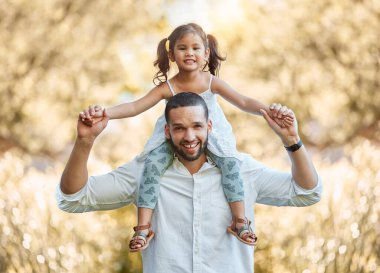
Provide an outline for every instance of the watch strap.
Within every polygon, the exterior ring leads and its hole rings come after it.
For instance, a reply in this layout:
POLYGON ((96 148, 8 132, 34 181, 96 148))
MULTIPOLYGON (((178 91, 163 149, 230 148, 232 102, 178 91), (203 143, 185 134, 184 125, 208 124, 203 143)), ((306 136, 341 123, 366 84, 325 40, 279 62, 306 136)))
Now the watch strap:
POLYGON ((294 152, 301 148, 303 144, 301 140, 299 140, 299 142, 290 146, 286 147, 288 146, 284 146, 286 150, 290 152, 294 152))

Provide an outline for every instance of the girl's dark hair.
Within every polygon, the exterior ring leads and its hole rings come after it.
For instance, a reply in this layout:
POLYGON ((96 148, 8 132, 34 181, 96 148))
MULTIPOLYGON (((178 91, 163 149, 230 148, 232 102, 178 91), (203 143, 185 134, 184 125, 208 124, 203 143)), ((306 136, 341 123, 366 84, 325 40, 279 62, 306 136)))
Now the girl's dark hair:
POLYGON ((167 81, 167 74, 170 69, 170 62, 167 48, 166 47, 167 40, 169 44, 169 51, 174 51, 174 47, 176 42, 184 36, 190 33, 196 34, 202 39, 205 49, 209 48, 210 52, 209 60, 203 68, 204 70, 207 66, 211 74, 217 76, 221 65, 221 62, 225 60, 218 51, 218 45, 217 41, 215 37, 209 34, 207 35, 200 26, 194 23, 191 23, 179 26, 170 34, 168 38, 165 38, 160 41, 157 50, 157 60, 154 61, 154 66, 157 66, 159 70, 155 75, 153 79, 154 84, 158 86, 159 85, 167 81))

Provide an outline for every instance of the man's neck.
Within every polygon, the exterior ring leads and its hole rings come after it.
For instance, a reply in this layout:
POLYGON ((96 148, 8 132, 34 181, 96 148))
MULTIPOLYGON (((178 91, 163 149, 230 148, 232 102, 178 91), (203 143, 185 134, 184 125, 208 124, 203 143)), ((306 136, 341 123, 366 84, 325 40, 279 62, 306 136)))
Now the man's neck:
POLYGON ((207 160, 207 158, 205 154, 203 154, 197 159, 193 161, 186 160, 181 157, 177 155, 179 161, 184 165, 191 175, 192 175, 198 172, 203 165, 207 160))

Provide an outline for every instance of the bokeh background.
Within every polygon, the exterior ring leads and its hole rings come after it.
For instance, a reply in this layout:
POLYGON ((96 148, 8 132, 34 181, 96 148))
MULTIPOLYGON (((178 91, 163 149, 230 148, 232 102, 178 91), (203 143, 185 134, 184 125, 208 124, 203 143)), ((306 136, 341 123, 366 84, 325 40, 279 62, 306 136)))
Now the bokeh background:
MULTIPOLYGON (((221 50, 228 60, 222 65, 220 76, 240 92, 268 103, 280 102, 294 109, 298 117, 302 137, 324 182, 324 194, 320 203, 308 208, 273 208, 256 205, 256 231, 260 239, 255 255, 255 272, 297 273, 380 272, 380 130, 380 1, 376 0, 216 0, 206 1, 122 0, 116 1, 88 0, 0 0, 0 272, 142 272, 140 254, 128 254, 127 247, 135 220, 135 208, 131 206, 114 211, 79 214, 64 213, 57 208, 54 193, 75 138, 77 113, 90 104, 98 103, 108 106, 140 97, 153 87, 152 78, 156 71, 153 65, 157 43, 181 23, 196 22, 219 39, 221 50)), ((131 159, 141 151, 164 107, 163 103, 138 117, 110 122, 108 128, 98 140, 91 156, 89 167, 92 174, 104 173, 131 159)), ((220 101, 234 129, 240 150, 277 169, 289 170, 287 154, 261 117, 246 114, 220 101)))

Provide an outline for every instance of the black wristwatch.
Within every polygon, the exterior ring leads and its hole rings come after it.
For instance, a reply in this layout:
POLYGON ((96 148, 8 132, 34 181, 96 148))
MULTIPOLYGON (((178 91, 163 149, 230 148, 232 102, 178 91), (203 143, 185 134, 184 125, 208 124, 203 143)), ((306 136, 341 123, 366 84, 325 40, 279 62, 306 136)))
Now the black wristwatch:
POLYGON ((294 152, 301 148, 303 144, 301 140, 299 140, 299 142, 295 144, 288 147, 284 146, 286 150, 290 152, 294 152))

